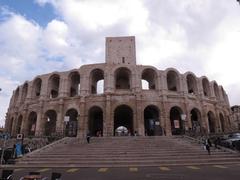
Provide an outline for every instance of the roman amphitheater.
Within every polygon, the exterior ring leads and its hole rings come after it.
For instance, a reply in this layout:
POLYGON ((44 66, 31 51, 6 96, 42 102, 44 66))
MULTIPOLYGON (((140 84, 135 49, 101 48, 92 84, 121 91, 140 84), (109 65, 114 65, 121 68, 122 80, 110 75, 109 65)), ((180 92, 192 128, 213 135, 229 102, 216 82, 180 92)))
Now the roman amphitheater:
POLYGON ((182 134, 190 130, 197 133, 216 133, 230 130, 231 122, 229 118, 230 112, 230 108, 228 98, 222 86, 219 86, 216 81, 211 81, 206 77, 196 77, 193 72, 188 72, 181 74, 177 69, 171 68, 160 70, 152 66, 140 65, 136 65, 135 37, 110 37, 106 38, 106 52, 105 63, 84 65, 79 68, 68 71, 51 73, 37 76, 33 80, 28 81, 16 88, 11 99, 6 118, 6 130, 14 136, 19 133, 23 133, 27 136, 37 136, 52 135, 60 133, 66 136, 73 136, 84 137, 88 132, 95 136, 110 136, 123 135, 118 130, 122 128, 123 133, 145 135, 151 136, 158 135, 175 135, 182 134))

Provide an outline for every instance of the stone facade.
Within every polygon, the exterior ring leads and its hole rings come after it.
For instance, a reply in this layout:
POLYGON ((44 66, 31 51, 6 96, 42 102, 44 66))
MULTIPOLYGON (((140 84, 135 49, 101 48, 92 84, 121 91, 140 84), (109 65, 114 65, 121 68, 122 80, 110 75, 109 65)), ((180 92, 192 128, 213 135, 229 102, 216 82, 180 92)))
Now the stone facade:
POLYGON ((231 121, 232 121, 235 128, 235 129, 240 130, 240 106, 238 105, 234 105, 236 106, 232 106, 231 109, 231 115, 230 113, 231 121))
POLYGON ((50 135, 63 132, 67 135, 72 136, 85 136, 88 131, 93 135, 111 136, 116 135, 116 129, 120 126, 125 126, 130 134, 137 133, 140 135, 168 135, 184 133, 187 128, 198 132, 211 133, 225 131, 229 131, 231 123, 229 118, 230 112, 230 108, 228 98, 222 86, 219 86, 216 81, 209 81, 207 77, 196 77, 193 72, 179 73, 175 68, 169 68, 165 70, 159 70, 152 66, 136 65, 135 41, 135 37, 110 37, 106 39, 106 63, 85 65, 78 69, 62 72, 54 72, 47 74, 37 76, 31 81, 27 81, 13 92, 6 118, 6 130, 12 134, 23 133, 26 135, 50 135))

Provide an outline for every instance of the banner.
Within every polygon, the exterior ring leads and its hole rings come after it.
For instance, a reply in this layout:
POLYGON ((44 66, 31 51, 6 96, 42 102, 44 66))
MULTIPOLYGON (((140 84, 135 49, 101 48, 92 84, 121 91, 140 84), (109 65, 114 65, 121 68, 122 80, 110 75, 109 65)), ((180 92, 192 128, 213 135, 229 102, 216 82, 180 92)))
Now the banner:
POLYGON ((179 120, 174 120, 174 127, 178 129, 179 128, 180 128, 179 120))

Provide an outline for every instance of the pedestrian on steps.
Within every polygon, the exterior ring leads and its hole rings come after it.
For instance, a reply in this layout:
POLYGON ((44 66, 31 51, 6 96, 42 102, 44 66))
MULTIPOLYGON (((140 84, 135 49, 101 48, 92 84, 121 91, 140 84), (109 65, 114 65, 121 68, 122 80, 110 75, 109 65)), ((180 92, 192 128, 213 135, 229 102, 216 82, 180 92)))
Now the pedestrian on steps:
POLYGON ((90 143, 90 140, 91 136, 89 132, 88 131, 86 138, 87 139, 87 143, 90 143))
POLYGON ((209 145, 210 140, 208 137, 205 142, 205 147, 208 152, 209 156, 211 153, 210 145, 211 147, 210 143, 209 145))

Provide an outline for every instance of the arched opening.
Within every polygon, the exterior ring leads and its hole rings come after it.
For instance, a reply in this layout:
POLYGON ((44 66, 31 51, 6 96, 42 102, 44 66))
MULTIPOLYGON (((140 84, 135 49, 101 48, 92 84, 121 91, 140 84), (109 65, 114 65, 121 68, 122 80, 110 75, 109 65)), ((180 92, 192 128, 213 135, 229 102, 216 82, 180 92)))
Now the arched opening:
POLYGON ((40 96, 41 92, 42 80, 39 78, 37 78, 33 83, 33 95, 32 93, 33 97, 34 98, 38 98, 40 96))
POLYGON ((73 109, 70 109, 66 112, 65 117, 65 135, 71 137, 75 137, 77 136, 78 124, 78 114, 77 110, 73 109))
POLYGON ((78 72, 72 72, 69 76, 70 85, 69 89, 69 93, 70 97, 74 97, 79 95, 80 93, 80 76, 78 72))
POLYGON ((190 113, 192 126, 192 131, 195 133, 200 133, 201 131, 201 114, 199 110, 195 108, 193 108, 190 113))
POLYGON ((52 110, 48 110, 45 114, 45 133, 43 133, 47 136, 50 136, 55 134, 56 130, 56 127, 57 115, 56 111, 52 110))
POLYGON ((36 112, 32 112, 29 114, 28 121, 28 136, 34 136, 35 135, 36 127, 37 117, 37 113, 36 112))
POLYGON ((184 133, 184 123, 181 118, 182 112, 182 110, 178 107, 174 106, 176 107, 172 107, 170 111, 170 115, 171 127, 172 135, 179 135, 184 133))
POLYGON ((209 82, 205 77, 203 80, 202 78, 202 83, 204 96, 209 97, 210 97, 210 87, 209 82))
POLYGON ((96 106, 95 106, 91 108, 90 108, 88 116, 89 118, 88 123, 89 133, 93 136, 102 136, 103 134, 103 112, 101 108, 96 106))
POLYGON ((142 89, 151 90, 156 89, 157 76, 156 72, 152 69, 148 68, 149 69, 145 69, 142 73, 142 89), (145 85, 147 82, 147 86, 145 85))
POLYGON ((99 69, 96 69, 92 71, 90 75, 91 81, 90 80, 91 84, 90 85, 91 89, 91 93, 94 94, 100 94, 104 92, 104 74, 103 70, 99 69))
POLYGON ((21 114, 18 118, 16 128, 16 133, 19 134, 21 133, 21 129, 23 117, 21 114))
POLYGON ((221 130, 223 133, 225 130, 225 128, 224 117, 222 113, 220 113, 219 116, 220 118, 221 130))
POLYGON ((179 79, 177 73, 174 71, 169 71, 167 74, 167 82, 168 90, 173 91, 178 91, 179 89, 179 81, 178 83, 179 79))
POLYGON ((49 89, 49 97, 52 98, 57 98, 59 94, 59 88, 60 80, 60 76, 56 74, 52 75, 49 79, 48 85, 49 89))
POLYGON ((144 110, 144 123, 145 131, 145 135, 150 136, 158 135, 162 135, 162 129, 160 125, 159 112, 159 111, 158 107, 151 105, 149 106, 147 106, 144 110))
POLYGON ((187 81, 188 93, 191 94, 195 94, 196 96, 197 92, 197 83, 196 79, 192 74, 188 74, 187 77, 187 81))
POLYGON ((14 103, 16 106, 17 101, 18 103, 19 93, 19 86, 15 92, 14 99, 14 103))
POLYGON ((208 115, 208 119, 209 131, 211 133, 215 133, 216 132, 215 128, 216 129, 215 117, 213 113, 214 112, 209 111, 207 115, 208 115))
POLYGON ((119 134, 115 131, 121 126, 126 127, 128 131, 127 133, 132 135, 134 130, 133 127, 133 112, 131 108, 129 106, 125 105, 121 105, 117 107, 114 112, 114 134, 115 136, 120 135, 127 135, 124 133, 119 134))
POLYGON ((130 80, 131 76, 131 73, 129 69, 122 67, 118 69, 117 69, 115 73, 115 88, 118 89, 130 89, 130 84, 131 84, 130 80))
POLYGON ((26 98, 28 90, 28 85, 26 82, 23 87, 22 92, 21 102, 24 102, 26 98))
POLYGON ((217 84, 215 82, 214 84, 214 90, 215 96, 219 101, 220 98, 219 89, 217 84))

